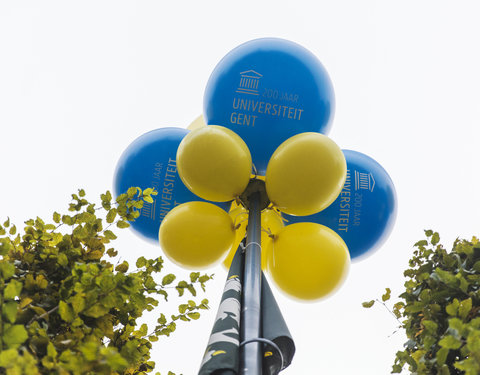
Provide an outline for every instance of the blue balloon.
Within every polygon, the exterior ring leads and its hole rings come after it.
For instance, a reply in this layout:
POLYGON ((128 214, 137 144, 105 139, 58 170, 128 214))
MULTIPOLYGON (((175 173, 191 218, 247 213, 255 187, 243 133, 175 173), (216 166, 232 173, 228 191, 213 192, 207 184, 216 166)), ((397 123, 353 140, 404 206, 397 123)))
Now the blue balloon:
MULTIPOLYGON (((159 195, 153 196, 153 204, 145 202, 143 207, 140 211, 140 216, 130 225, 134 232, 144 239, 158 243, 158 236, 160 224, 167 213, 174 207, 179 204, 191 201, 204 201, 185 186, 179 177, 176 164, 176 157, 177 149, 182 139, 189 131, 181 128, 167 127, 154 130, 144 134, 133 141, 122 154, 117 164, 114 179, 114 193, 117 197, 133 186, 143 189, 150 188, 156 189, 159 195)), ((230 202, 216 204, 228 212, 230 202)))
POLYGON ((207 125, 220 125, 235 131, 246 143, 250 150, 253 162, 259 174, 264 175, 270 158, 276 148, 288 138, 302 132, 313 132, 328 133, 333 116, 335 103, 333 86, 327 72, 319 60, 308 50, 293 42, 277 38, 262 38, 247 42, 230 51, 217 65, 209 78, 204 95, 204 117, 207 125))
POLYGON ((343 150, 347 163, 347 178, 340 195, 331 205, 321 212, 308 216, 300 216, 282 215, 288 220, 287 225, 299 222, 312 222, 326 225, 339 234, 348 246, 352 260, 360 260, 376 251, 388 237, 393 227, 396 218, 397 208, 396 192, 392 180, 382 166, 373 159, 362 153, 350 150, 343 150))

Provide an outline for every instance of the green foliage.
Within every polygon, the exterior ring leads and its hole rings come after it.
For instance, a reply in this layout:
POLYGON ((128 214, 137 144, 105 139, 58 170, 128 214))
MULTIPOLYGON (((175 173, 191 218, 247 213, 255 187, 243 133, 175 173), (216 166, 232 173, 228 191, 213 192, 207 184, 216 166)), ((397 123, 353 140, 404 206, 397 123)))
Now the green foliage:
POLYGON ((73 195, 68 214, 54 212, 51 223, 38 218, 27 221, 22 233, 7 219, 0 227, 0 375, 35 374, 93 374, 145 374, 151 372, 156 364, 150 360, 151 345, 162 336, 169 336, 175 331, 177 322, 196 320, 200 317, 200 310, 208 309, 208 300, 204 299, 198 303, 190 299, 178 306, 178 314, 167 319, 160 311, 156 327, 138 326, 137 321, 145 311, 150 311, 167 301, 169 291, 176 291, 182 297, 187 290, 194 297, 199 286, 205 291, 205 284, 212 276, 191 272, 189 281, 181 280, 176 283, 176 276, 172 274, 161 275, 163 268, 163 258, 147 259, 141 256, 136 262, 136 270, 132 271, 126 261, 115 266, 107 260, 117 255, 117 251, 111 247, 111 242, 116 239, 111 227, 125 228, 137 217, 144 201, 149 202, 156 193, 153 189, 132 188, 114 201, 110 192, 101 195, 101 208, 86 200, 84 189, 73 195))
MULTIPOLYGON (((409 268, 404 271, 404 275, 407 279, 404 292, 399 296, 402 300, 393 305, 393 312, 398 319, 402 318, 401 327, 405 330, 408 340, 404 345, 405 350, 397 352, 392 373, 399 373, 407 365, 412 374, 425 375, 429 374, 452 375, 457 374, 476 375, 480 374, 480 246, 478 238, 474 238, 470 241, 456 239, 451 251, 447 252, 439 242, 440 238, 438 233, 429 230, 425 231, 427 239, 418 241, 413 256, 409 262, 409 268)), ((368 309, 378 300, 362 303, 368 309)), ((382 298, 383 302, 390 298, 389 289, 382 298)))

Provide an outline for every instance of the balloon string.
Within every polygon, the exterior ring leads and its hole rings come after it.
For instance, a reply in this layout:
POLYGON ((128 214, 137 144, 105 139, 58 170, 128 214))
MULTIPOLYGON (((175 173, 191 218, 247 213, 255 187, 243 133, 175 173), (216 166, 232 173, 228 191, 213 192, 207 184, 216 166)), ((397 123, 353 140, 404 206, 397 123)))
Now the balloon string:
POLYGON ((258 177, 258 172, 256 168, 255 164, 252 163, 252 168, 254 173, 253 173, 256 179, 257 175, 258 177))
POLYGON ((288 220, 282 216, 280 211, 273 206, 273 203, 266 208, 268 210, 272 210, 275 214, 276 215, 283 221, 288 222, 288 220))
POLYGON ((242 223, 248 220, 248 216, 237 223, 237 220, 238 216, 243 215, 248 215, 248 212, 241 212, 237 214, 236 214, 233 223, 234 221, 234 228, 237 229, 239 228, 242 223))
POLYGON ((274 238, 274 234, 272 232, 270 228, 266 228, 266 229, 263 227, 261 227, 261 231, 267 233, 268 236, 273 239, 274 238))

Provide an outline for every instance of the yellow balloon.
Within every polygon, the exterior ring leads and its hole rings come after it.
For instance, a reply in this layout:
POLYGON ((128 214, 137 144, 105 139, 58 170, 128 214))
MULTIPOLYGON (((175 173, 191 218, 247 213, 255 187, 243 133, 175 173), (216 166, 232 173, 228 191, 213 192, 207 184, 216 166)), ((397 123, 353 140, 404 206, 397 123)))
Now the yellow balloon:
MULTIPOLYGON (((272 251, 273 247, 273 237, 285 226, 280 213, 273 209, 266 209, 261 214, 261 267, 263 271, 267 270, 267 262, 269 255, 272 251)), ((236 231, 235 239, 231 249, 227 256, 222 263, 225 268, 229 269, 234 256, 241 241, 242 241, 246 234, 248 219, 248 211, 242 206, 238 206, 234 201, 230 211, 230 215, 233 221, 238 227, 236 231)))
POLYGON ((211 203, 195 201, 179 205, 170 211, 163 220, 159 230, 159 241, 165 255, 173 262, 182 267, 190 269, 200 269, 209 267, 219 263, 231 247, 235 236, 232 219, 225 211, 211 203))
POLYGON ((266 176, 266 190, 270 200, 279 209, 287 214, 304 216, 314 214, 328 207, 340 194, 346 178, 346 160, 339 146, 326 136, 319 133, 302 133, 289 138, 278 147, 272 156, 267 167, 266 176))
POLYGON ((184 184, 194 193, 204 199, 219 202, 230 201, 241 194, 249 183, 252 166, 252 159, 248 148, 243 140, 233 131, 221 126, 209 125, 192 131, 184 137, 177 150, 177 165, 179 174, 184 184))
POLYGON ((329 228, 320 224, 303 222, 290 225, 283 228, 275 237, 273 250, 268 259, 268 269, 273 280, 279 289, 291 297, 303 301, 316 301, 324 298, 334 293, 343 283, 347 276, 350 264, 350 257, 348 249, 341 237, 329 228))
POLYGON ((186 128, 191 131, 202 127, 207 126, 203 117, 203 115, 200 115, 186 128))

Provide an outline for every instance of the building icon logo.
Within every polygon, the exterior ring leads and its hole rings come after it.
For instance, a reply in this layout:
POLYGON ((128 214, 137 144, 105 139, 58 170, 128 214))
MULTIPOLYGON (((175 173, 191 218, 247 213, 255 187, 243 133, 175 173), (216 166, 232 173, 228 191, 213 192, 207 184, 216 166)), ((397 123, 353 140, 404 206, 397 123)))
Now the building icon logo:
POLYGON ((156 202, 156 200, 154 200, 153 203, 143 202, 144 204, 142 208, 141 209, 141 216, 146 217, 152 220, 155 220, 156 202))
POLYGON ((239 86, 235 92, 252 95, 259 95, 258 89, 259 81, 263 76, 259 73, 253 70, 250 70, 239 73, 241 78, 240 81, 239 86))
POLYGON ((375 181, 372 174, 362 173, 355 171, 355 190, 370 190, 372 193, 375 185, 375 181))

